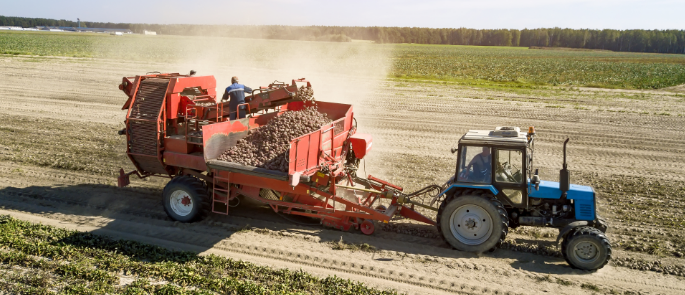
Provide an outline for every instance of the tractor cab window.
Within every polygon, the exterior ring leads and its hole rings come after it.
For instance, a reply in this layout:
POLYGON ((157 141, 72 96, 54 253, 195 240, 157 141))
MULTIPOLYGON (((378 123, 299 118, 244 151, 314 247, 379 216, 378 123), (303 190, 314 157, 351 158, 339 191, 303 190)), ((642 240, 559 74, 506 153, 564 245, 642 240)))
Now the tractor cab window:
POLYGON ((489 147, 475 146, 463 146, 461 153, 460 165, 458 175, 458 181, 463 182, 482 183, 491 184, 491 171, 492 163, 491 148, 489 147))
POLYGON ((521 165, 523 162, 523 152, 519 150, 498 150, 496 157, 495 174, 495 178, 497 182, 508 183, 513 183, 518 184, 522 183, 522 179, 523 171, 521 165))

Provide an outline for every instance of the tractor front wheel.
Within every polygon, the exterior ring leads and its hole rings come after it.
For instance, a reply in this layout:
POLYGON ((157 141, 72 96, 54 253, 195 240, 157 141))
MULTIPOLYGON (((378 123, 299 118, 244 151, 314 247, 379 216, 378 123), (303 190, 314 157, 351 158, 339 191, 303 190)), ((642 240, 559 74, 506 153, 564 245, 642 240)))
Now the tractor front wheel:
POLYGON ((163 193, 163 202, 164 208, 168 216, 175 221, 184 222, 192 222, 203 218, 208 214, 209 208, 209 199, 208 192, 202 181, 192 176, 183 175, 173 178, 165 187, 163 193))
POLYGON ((508 219, 506 211, 501 203, 490 193, 478 191, 457 193, 455 195, 446 199, 441 205, 439 209, 437 218, 438 228, 446 242, 457 250, 480 253, 494 249, 500 245, 505 238, 508 231, 508 219))
POLYGON ((604 233, 598 229, 591 227, 580 227, 567 235, 562 243, 562 252, 565 259, 571 267, 584 270, 596 270, 601 268, 606 265, 611 258, 612 253, 610 244, 604 233))

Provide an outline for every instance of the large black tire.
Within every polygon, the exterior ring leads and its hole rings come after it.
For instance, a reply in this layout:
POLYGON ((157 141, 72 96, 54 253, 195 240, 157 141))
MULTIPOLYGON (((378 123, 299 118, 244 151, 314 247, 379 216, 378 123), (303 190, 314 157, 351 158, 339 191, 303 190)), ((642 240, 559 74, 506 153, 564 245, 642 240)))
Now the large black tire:
POLYGON ((487 191, 468 189, 456 192, 444 200, 439 208, 437 216, 437 227, 446 242, 458 250, 479 253, 495 249, 501 245, 507 235, 509 222, 506 210, 500 201, 496 199, 494 195, 487 191))
POLYGON ((587 226, 583 226, 576 229, 567 235, 562 243, 562 252, 565 259, 571 267, 578 269, 593 271, 603 267, 610 261, 612 254, 612 249, 609 241, 603 232, 595 228, 587 226))
POLYGON ((208 215, 211 207, 208 191, 203 181, 191 176, 185 175, 173 178, 165 187, 163 193, 163 204, 165 211, 171 219, 181 222, 191 222, 203 219, 208 215))

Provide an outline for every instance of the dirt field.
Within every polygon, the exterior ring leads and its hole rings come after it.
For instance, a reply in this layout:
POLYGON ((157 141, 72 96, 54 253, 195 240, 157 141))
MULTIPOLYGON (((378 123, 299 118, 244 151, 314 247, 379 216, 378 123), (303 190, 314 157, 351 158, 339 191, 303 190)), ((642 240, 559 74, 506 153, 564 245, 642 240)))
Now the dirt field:
MULTIPOLYGON (((374 149, 359 174, 371 174, 412 189, 446 181, 454 171, 456 158, 448 151, 468 129, 490 129, 496 126, 535 126, 538 133, 534 167, 540 169, 542 179, 557 180, 563 140, 570 136, 569 161, 573 183, 593 185, 598 192, 600 213, 610 221, 609 237, 617 254, 609 265, 594 273, 573 270, 564 262, 554 244, 556 230, 521 228, 510 232, 503 249, 478 257, 449 249, 433 228, 398 220, 372 237, 326 229, 292 224, 256 204, 243 204, 226 216, 215 215, 199 224, 179 224, 168 220, 159 200, 165 180, 133 181, 130 188, 117 189, 115 175, 120 167, 133 169, 124 154, 124 139, 115 134, 122 127, 124 94, 117 89, 121 77, 151 71, 186 71, 186 65, 93 59, 9 57, 0 55, 0 95, 3 99, 0 127, 0 214, 181 249, 220 254, 276 267, 302 269, 321 276, 334 275, 361 281, 383 289, 393 288, 411 294, 448 293, 507 294, 556 293, 672 294, 685 292, 685 231, 685 175, 685 95, 664 91, 631 91, 564 88, 533 90, 501 90, 463 87, 451 84, 394 80, 371 80, 366 77, 345 77, 346 85, 339 85, 336 77, 312 81, 318 99, 353 102, 360 132, 374 135, 374 149), (355 250, 353 245, 365 243, 374 247, 374 251, 355 250)), ((212 74, 230 77, 230 72, 250 72, 251 77, 264 76, 264 85, 279 77, 275 71, 245 67, 212 74)))

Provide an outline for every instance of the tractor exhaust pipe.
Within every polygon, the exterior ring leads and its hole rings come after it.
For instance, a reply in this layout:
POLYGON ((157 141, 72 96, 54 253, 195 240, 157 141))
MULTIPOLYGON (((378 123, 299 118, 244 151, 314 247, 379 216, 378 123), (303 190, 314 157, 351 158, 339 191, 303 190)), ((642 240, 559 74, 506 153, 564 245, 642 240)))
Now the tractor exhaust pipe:
POLYGON ((564 141, 563 152, 563 157, 564 161, 563 163, 563 167, 560 171, 559 182, 559 186, 562 194, 561 195, 561 199, 566 199, 567 195, 567 191, 569 190, 570 186, 570 173, 567 168, 567 144, 571 138, 567 138, 565 142, 564 141))

